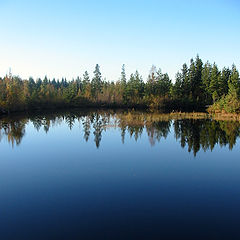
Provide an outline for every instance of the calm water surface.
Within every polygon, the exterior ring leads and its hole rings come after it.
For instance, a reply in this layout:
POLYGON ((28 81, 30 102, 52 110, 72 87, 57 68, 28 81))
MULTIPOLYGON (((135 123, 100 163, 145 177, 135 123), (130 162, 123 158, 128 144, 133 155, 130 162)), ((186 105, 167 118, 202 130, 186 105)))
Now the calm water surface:
POLYGON ((87 112, 76 111, 50 114, 41 114, 29 116, 14 116, 0 119, 0 233, 1 239, 35 239, 183 239, 240 239, 240 150, 239 146, 240 122, 228 121, 177 119, 171 119, 166 115, 136 112, 115 112, 111 111, 87 112))

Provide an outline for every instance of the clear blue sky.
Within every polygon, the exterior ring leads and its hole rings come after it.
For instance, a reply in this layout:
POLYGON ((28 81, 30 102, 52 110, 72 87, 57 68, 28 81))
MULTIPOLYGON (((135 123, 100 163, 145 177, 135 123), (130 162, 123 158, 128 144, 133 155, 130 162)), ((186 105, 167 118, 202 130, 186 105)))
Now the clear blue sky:
POLYGON ((80 75, 87 69, 91 74, 97 62, 100 66, 103 76, 110 80, 118 80, 121 70, 121 65, 125 62, 128 75, 138 69, 141 74, 146 77, 152 64, 162 68, 162 72, 168 72, 172 79, 185 61, 189 64, 189 59, 198 53, 204 61, 216 62, 219 67, 226 66, 231 66, 233 62, 240 68, 240 0, 170 0, 166 1, 154 0, 123 0, 119 1, 97 0, 76 1, 72 0, 65 1, 47 0, 32 1, 22 0, 0 0, 0 76, 6 74, 11 66, 13 74, 26 78, 30 76, 37 77, 63 77, 71 78, 80 75))

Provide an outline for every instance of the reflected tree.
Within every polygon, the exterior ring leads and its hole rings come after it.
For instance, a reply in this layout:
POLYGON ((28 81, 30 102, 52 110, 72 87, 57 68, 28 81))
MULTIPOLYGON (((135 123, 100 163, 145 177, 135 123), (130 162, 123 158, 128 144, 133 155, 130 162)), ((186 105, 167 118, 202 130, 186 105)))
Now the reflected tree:
POLYGON ((94 136, 94 140, 96 144, 96 147, 99 148, 101 139, 102 137, 103 125, 102 121, 101 116, 97 113, 95 117, 94 118, 93 127, 94 131, 93 132, 94 136))
POLYGON ((72 129, 76 120, 80 122, 83 127, 84 139, 88 142, 91 132, 91 128, 94 136, 94 141, 98 149, 102 138, 102 132, 110 128, 114 127, 118 128, 121 133, 122 144, 124 144, 125 138, 128 133, 130 137, 134 137, 135 141, 139 140, 145 129, 148 136, 150 144, 153 146, 160 142, 162 138, 167 138, 171 130, 173 130, 176 139, 180 144, 182 148, 186 148, 196 156, 200 149, 204 151, 213 150, 217 143, 221 147, 228 146, 231 151, 240 135, 240 123, 237 121, 218 121, 210 119, 171 119, 170 115, 150 113, 132 112, 114 112, 98 111, 92 112, 74 111, 72 112, 64 113, 38 114, 28 117, 8 118, 0 119, 0 140, 6 138, 8 142, 12 144, 12 146, 21 144, 20 143, 25 134, 25 127, 28 122, 32 123, 35 129, 39 131, 42 127, 47 134, 50 128, 62 123, 64 121, 68 126, 70 130, 72 129))
POLYGON ((84 133, 84 138, 87 143, 90 135, 91 123, 91 120, 90 119, 87 115, 83 121, 82 121, 84 133))
POLYGON ((0 132, 1 137, 6 136, 7 139, 10 144, 11 142, 11 144, 13 148, 15 144, 18 145, 22 142, 21 141, 25 134, 25 126, 28 121, 27 119, 22 119, 24 120, 17 120, 1 121, 0 124, 1 129, 0 132))

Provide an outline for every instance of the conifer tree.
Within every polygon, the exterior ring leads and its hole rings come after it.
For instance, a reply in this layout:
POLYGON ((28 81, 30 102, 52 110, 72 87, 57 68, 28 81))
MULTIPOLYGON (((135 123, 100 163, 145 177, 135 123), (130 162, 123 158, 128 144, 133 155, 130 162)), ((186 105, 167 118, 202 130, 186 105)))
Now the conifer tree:
POLYGON ((95 100, 99 100, 98 99, 99 94, 102 92, 102 78, 100 70, 100 67, 97 63, 95 69, 93 73, 94 73, 94 76, 91 83, 91 90, 92 96, 95 100))

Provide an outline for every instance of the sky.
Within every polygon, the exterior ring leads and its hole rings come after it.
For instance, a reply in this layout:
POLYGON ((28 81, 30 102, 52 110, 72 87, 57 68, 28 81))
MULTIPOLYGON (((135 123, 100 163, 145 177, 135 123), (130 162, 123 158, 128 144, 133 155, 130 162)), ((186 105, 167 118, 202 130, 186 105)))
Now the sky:
POLYGON ((96 64, 98 63, 103 77, 110 81, 120 79, 121 65, 125 63, 127 76, 138 70, 145 80, 153 63, 174 80, 176 72, 181 69, 183 63, 187 63, 198 54, 203 61, 216 62, 219 67, 227 66, 231 67, 234 62, 240 69, 240 0, 203 0, 199 1, 191 0, 123 0, 119 1, 101 0, 65 0, 41 0, 37 1, 19 0, 0 0, 0 76, 4 76, 11 69, 13 74, 25 79, 31 76, 35 78, 42 78, 46 75, 50 78, 60 78, 64 77, 71 79, 81 75, 87 70, 91 76, 96 64))

